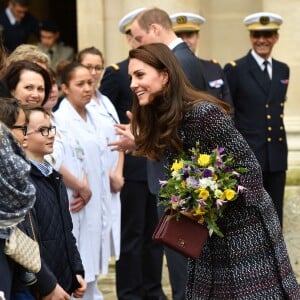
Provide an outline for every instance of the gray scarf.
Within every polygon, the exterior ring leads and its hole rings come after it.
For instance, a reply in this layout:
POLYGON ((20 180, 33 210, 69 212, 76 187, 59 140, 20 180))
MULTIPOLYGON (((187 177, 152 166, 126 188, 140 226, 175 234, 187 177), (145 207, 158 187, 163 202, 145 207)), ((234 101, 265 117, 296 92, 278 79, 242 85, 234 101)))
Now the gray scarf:
POLYGON ((6 238, 9 236, 11 227, 16 225, 23 220, 27 212, 33 207, 35 200, 35 188, 29 180, 30 165, 26 159, 23 151, 16 140, 8 129, 2 124, 0 124, 0 238, 6 238))

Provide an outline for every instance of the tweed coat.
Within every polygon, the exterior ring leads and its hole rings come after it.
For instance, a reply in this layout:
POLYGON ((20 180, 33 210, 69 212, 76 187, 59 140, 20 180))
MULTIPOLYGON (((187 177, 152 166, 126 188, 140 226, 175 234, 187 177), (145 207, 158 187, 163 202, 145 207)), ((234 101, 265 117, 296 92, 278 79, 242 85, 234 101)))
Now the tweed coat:
MULTIPOLYGON (((236 167, 247 167, 248 172, 240 176, 240 184, 247 189, 237 200, 229 204, 218 224, 224 235, 223 239, 215 235, 209 238, 199 258, 194 260, 190 259, 188 265, 188 279, 186 293, 186 300, 215 299, 300 299, 300 291, 290 263, 281 230, 280 224, 271 199, 263 187, 261 169, 252 151, 242 136, 235 128, 230 117, 215 105, 207 102, 202 102, 184 116, 183 124, 180 133, 182 138, 184 152, 195 145, 196 141, 200 142, 201 152, 209 153, 218 146, 225 147, 225 153, 230 153, 234 155, 236 167)), ((178 154, 173 151, 167 151, 166 156, 168 163, 169 168, 173 160, 178 154)))
POLYGON ((246 56, 224 67, 224 71, 228 81, 234 106, 235 113, 234 117, 236 126, 247 141, 255 154, 261 166, 263 171, 270 172, 285 171, 287 168, 287 159, 288 153, 285 129, 283 121, 284 113, 284 106, 286 98, 289 76, 289 69, 287 65, 272 58, 272 77, 271 86, 268 91, 263 77, 263 73, 250 52, 246 56))

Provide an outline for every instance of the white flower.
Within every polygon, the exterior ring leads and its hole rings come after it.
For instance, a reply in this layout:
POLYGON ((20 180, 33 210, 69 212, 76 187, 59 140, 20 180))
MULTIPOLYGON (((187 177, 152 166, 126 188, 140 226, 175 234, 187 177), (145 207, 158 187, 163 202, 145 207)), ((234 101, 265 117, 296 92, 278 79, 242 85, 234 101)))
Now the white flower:
POLYGON ((199 187, 202 188, 210 188, 212 190, 216 190, 218 188, 217 184, 213 179, 212 177, 206 177, 208 178, 203 178, 199 179, 199 187))

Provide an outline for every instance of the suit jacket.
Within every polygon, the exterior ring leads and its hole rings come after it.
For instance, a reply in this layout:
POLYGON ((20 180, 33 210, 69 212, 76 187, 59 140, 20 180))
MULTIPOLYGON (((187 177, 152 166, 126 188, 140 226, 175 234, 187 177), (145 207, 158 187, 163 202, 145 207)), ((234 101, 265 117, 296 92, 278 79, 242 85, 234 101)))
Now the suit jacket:
MULTIPOLYGON (((126 115, 127 110, 131 111, 132 106, 133 96, 132 92, 130 88, 130 81, 128 75, 128 68, 129 58, 116 64, 107 67, 102 78, 100 88, 100 92, 105 95, 111 100, 114 105, 119 117, 121 124, 127 124, 129 121, 126 115)), ((126 154, 125 158, 123 170, 123 175, 125 180, 136 181, 147 181, 146 170, 146 159, 142 157, 135 157, 130 154, 126 154)))
POLYGON ((192 85, 196 88, 203 91, 207 88, 206 87, 205 81, 203 75, 203 67, 199 60, 189 48, 185 42, 183 42, 179 44, 173 49, 172 50, 173 52, 180 64, 185 74, 192 85))
POLYGON ((22 44, 27 43, 31 33, 37 38, 39 37, 39 25, 38 20, 34 18, 31 14, 27 12, 21 22, 17 24, 11 25, 4 8, 0 13, 0 33, 2 33, 3 43, 5 47, 9 53, 13 51, 16 47, 22 44))
POLYGON ((235 114, 234 116, 237 129, 241 132, 254 152, 261 166, 263 171, 283 171, 287 169, 287 155, 288 153, 286 136, 283 119, 289 76, 289 66, 272 58, 272 79, 270 88, 267 87, 262 71, 253 57, 250 52, 246 56, 230 64, 225 65, 224 72, 227 77, 234 106, 235 114))
POLYGON ((51 63, 51 67, 55 72, 59 63, 66 60, 73 61, 74 55, 74 49, 68 46, 65 46, 60 44, 56 44, 51 48, 52 52, 52 55, 49 51, 49 49, 44 46, 40 43, 37 44, 37 45, 40 50, 49 56, 51 63))

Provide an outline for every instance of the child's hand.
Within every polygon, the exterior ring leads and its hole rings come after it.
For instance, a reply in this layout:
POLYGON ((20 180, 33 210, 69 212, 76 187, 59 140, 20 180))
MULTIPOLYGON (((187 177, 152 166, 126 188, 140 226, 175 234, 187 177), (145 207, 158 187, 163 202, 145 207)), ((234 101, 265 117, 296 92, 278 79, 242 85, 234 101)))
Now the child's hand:
POLYGON ((81 275, 76 275, 76 277, 81 287, 77 288, 73 293, 73 297, 78 298, 82 298, 87 288, 87 284, 84 280, 81 275))

